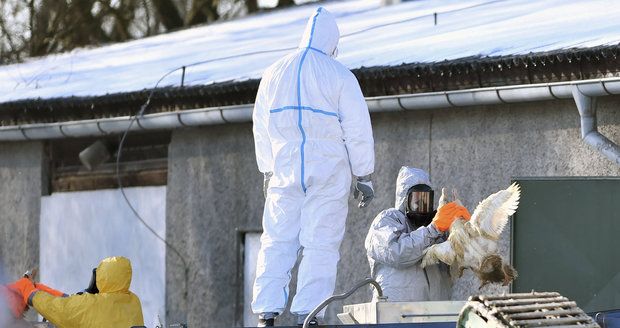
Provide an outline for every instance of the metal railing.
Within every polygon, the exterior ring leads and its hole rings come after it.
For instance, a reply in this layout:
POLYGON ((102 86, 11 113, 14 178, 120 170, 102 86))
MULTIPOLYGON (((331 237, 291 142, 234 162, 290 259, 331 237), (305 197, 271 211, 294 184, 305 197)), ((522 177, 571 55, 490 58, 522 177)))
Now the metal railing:
POLYGON ((309 325, 311 320, 324 308, 329 304, 334 301, 348 298, 352 294, 360 288, 365 285, 370 284, 374 286, 377 291, 379 299, 384 299, 382 288, 380 286, 373 278, 368 278, 358 283, 352 288, 348 291, 342 294, 332 296, 328 298, 321 303, 313 310, 309 313, 304 322, 302 328, 307 328, 309 325))

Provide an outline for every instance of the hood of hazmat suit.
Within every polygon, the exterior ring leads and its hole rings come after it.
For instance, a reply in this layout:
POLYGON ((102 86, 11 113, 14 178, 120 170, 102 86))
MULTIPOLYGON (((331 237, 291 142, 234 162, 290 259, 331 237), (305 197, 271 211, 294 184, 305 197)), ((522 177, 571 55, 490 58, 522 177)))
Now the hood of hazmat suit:
MULTIPOLYGON (((423 226, 413 230, 405 214, 408 190, 416 184, 426 184, 432 187, 428 174, 422 170, 414 168, 403 166, 399 172, 396 184, 396 196, 395 207, 383 211, 376 216, 371 225, 365 241, 365 245, 372 276, 381 286, 389 301, 426 301, 449 300, 452 292, 452 285, 447 266, 442 263, 424 268, 420 265, 425 249, 434 244, 444 242, 447 237, 438 231, 433 225, 423 226)), ((376 292, 373 298, 376 299, 376 292)))
POLYGON ((356 78, 350 70, 332 58, 336 53, 340 34, 334 16, 323 8, 318 8, 309 21, 297 50, 268 67, 263 74, 255 102, 253 114, 253 127, 257 164, 261 173, 274 172, 271 183, 284 178, 294 180, 289 182, 296 185, 305 193, 313 182, 324 183, 335 172, 352 174, 359 177, 374 173, 374 143, 368 109, 356 78))
POLYGON ((124 257, 112 257, 102 260, 97 269, 96 283, 100 294, 90 294, 74 295, 66 297, 56 297, 41 291, 35 293, 32 299, 32 306, 44 317, 57 327, 62 328, 86 327, 95 328, 103 327, 116 328, 125 328, 144 325, 141 304, 139 298, 129 290, 132 277, 132 270, 130 261, 124 257))
POLYGON ((267 189, 263 220, 263 233, 257 261, 257 277, 254 285, 252 309, 255 313, 272 312, 282 313, 286 307, 291 270, 296 261, 298 251, 303 245, 303 255, 298 274, 297 291, 291 306, 291 313, 305 315, 326 298, 332 295, 335 285, 337 263, 339 259, 339 247, 344 233, 352 175, 360 177, 374 173, 374 144, 369 112, 356 77, 334 58, 340 33, 334 17, 325 8, 318 8, 309 19, 298 49, 280 59, 264 71, 258 90, 253 115, 253 130, 258 168, 262 173, 273 172, 267 189))

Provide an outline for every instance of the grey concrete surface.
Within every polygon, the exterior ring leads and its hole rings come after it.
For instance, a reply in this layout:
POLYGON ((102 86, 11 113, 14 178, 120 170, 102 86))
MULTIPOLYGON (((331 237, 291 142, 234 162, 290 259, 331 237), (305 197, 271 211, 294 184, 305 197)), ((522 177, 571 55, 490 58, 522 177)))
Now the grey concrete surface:
MULTIPOLYGON (((17 280, 26 270, 39 266, 39 224, 41 196, 48 193, 47 160, 45 160, 43 142, 21 142, 9 143, 0 143, 0 203, 2 207, 0 211, 0 283, 17 280)), ((26 318, 31 321, 37 317, 33 310, 28 312, 26 318)))
POLYGON ((186 322, 192 327, 231 327, 242 313, 235 313, 235 304, 239 291, 236 287, 238 275, 237 266, 237 228, 259 228, 263 205, 262 176, 256 169, 251 128, 250 124, 213 126, 208 128, 174 131, 169 150, 169 167, 167 197, 167 239, 185 258, 189 266, 189 271, 186 291, 183 265, 175 253, 167 249, 166 290, 167 322, 186 322), (182 295, 187 292, 187 301, 182 295))
MULTIPOLYGON (((342 242, 336 293, 342 293, 369 274, 363 243, 370 222, 382 209, 393 206, 396 175, 401 165, 410 165, 429 170, 436 189, 443 186, 458 189, 462 201, 472 211, 476 204, 488 195, 509 185, 512 178, 527 176, 619 176, 620 169, 580 140, 578 109, 570 100, 413 112, 380 113, 372 116, 376 147, 376 169, 373 180, 377 196, 367 209, 359 209, 351 198, 345 238, 342 242)), ((241 124, 175 131, 170 145, 167 208, 167 238, 190 262, 188 298, 184 301, 183 270, 179 260, 171 251, 167 251, 167 296, 168 322, 185 321, 193 327, 238 325, 240 312, 236 314, 235 303, 243 286, 236 286, 238 270, 236 229, 259 228, 263 202, 261 186, 262 178, 255 167, 251 124, 241 124)), ((620 97, 604 97, 599 101, 599 129, 612 140, 620 143, 620 97)), ((473 293, 485 293, 503 291, 497 287, 487 287, 478 291, 479 284, 470 272, 455 284, 453 299, 464 299, 473 293)), ((346 304, 369 301, 371 289, 365 288, 346 300, 346 304)), ((332 323, 337 322, 335 314, 341 310, 342 302, 336 302, 328 310, 326 319, 332 323)), ((509 231, 505 231, 501 244, 502 254, 508 259, 509 231)), ((279 324, 291 324, 291 316, 280 318, 279 324)))
POLYGON ((47 193, 46 163, 44 159, 43 142, 18 142, 10 143, 0 143, 0 203, 2 207, 0 214, 0 265, 7 281, 21 277, 25 270, 39 265, 39 229, 40 201, 42 194, 47 193))

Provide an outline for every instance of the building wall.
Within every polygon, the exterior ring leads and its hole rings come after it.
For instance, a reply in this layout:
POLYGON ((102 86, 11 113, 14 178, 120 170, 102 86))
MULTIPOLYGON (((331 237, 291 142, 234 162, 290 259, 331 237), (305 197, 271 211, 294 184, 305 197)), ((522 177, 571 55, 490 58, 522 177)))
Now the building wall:
POLYGON ((169 167, 167 197, 167 239, 185 258, 189 266, 187 301, 183 301, 185 275, 184 268, 178 256, 170 248, 167 252, 167 287, 166 291, 167 323, 186 322, 192 327, 217 327, 232 326, 235 314, 235 302, 237 295, 237 228, 259 229, 263 203, 262 178, 255 166, 253 142, 250 124, 225 125, 174 131, 169 150, 169 167))
POLYGON ((47 193, 47 167, 44 154, 43 142, 6 142, 0 144, 0 203, 2 207, 0 211, 0 269, 2 281, 8 281, 18 279, 26 270, 38 267, 39 259, 39 221, 41 196, 47 193))
MULTIPOLYGON (((344 292, 369 274, 363 243, 370 221, 383 209, 393 206, 396 175, 401 165, 410 165, 429 170, 436 189, 443 186, 457 189, 464 204, 471 209, 486 196, 509 185, 511 178, 527 176, 619 176, 620 168, 581 141, 578 111, 571 100, 413 112, 380 113, 372 116, 376 147, 376 168, 374 178, 376 197, 367 209, 358 209, 354 200, 350 201, 346 235, 342 244, 336 293, 344 292)), ((255 167, 251 123, 174 131, 169 154, 167 237, 190 262, 188 302, 183 301, 184 268, 173 252, 167 251, 167 296, 168 322, 185 321, 192 326, 231 325, 240 323, 234 305, 242 286, 236 286, 238 270, 236 229, 259 228, 263 203, 262 178, 255 167)), ((599 130, 612 140, 620 143, 620 97, 604 97, 599 101, 599 130)), ((496 287, 488 287, 478 290, 478 283, 468 271, 455 285, 453 299, 464 299, 473 293, 485 293, 501 291, 496 287)), ((347 304, 368 301, 371 291, 365 288, 346 300, 347 304)), ((335 302, 328 311, 329 322, 336 322, 335 314, 341 309, 342 302, 335 302)), ((509 231, 505 231, 502 241, 503 256, 508 257, 509 231)), ((292 323, 291 317, 284 317, 279 324, 292 323)))
MULTIPOLYGON (((404 164, 416 166, 430 171, 433 185, 438 191, 441 187, 456 188, 463 203, 472 211, 478 203, 488 195, 508 186, 512 178, 530 176, 620 176, 620 168, 581 141, 579 115, 573 102, 567 100, 532 103, 401 113, 382 113, 372 117, 376 146, 376 174, 377 196, 368 213, 354 208, 348 218, 347 235, 341 249, 343 259, 339 269, 339 291, 344 291, 370 272, 365 266, 363 239, 373 216, 386 206, 393 206, 396 176, 399 168, 404 164)), ((620 142, 620 97, 605 97, 600 99, 598 112, 599 130, 613 141, 620 142)), ((473 294, 507 291, 496 286, 488 286, 478 291, 479 283, 470 271, 466 271, 463 277, 457 280, 454 287, 453 300, 463 300, 473 294)), ((500 248, 504 257, 509 258, 509 228, 504 232, 500 248)), ((357 293, 346 304, 368 300, 367 294, 357 293)), ((335 315, 341 304, 336 304, 328 313, 335 315)))

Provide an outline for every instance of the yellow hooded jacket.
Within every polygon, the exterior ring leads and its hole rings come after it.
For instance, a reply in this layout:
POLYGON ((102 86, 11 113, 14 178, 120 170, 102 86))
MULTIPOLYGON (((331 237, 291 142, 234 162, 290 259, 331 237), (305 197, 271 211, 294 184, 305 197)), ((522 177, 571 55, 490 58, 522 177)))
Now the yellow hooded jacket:
POLYGON ((56 297, 44 292, 37 292, 32 299, 32 305, 39 313, 53 324, 59 328, 78 328, 82 327, 97 328, 125 328, 144 325, 141 303, 138 297, 129 291, 132 275, 131 261, 124 257, 110 257, 101 261, 96 271, 96 284, 99 290, 99 294, 90 294, 74 295, 67 297, 56 297))

